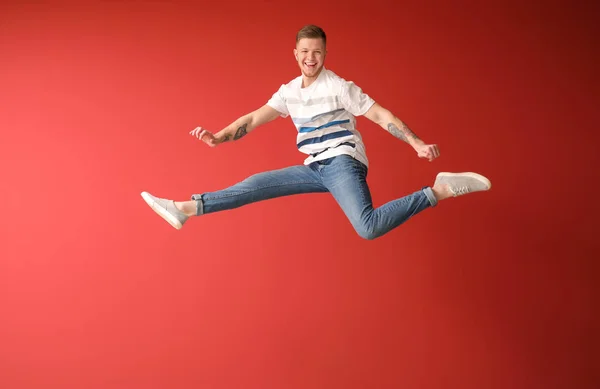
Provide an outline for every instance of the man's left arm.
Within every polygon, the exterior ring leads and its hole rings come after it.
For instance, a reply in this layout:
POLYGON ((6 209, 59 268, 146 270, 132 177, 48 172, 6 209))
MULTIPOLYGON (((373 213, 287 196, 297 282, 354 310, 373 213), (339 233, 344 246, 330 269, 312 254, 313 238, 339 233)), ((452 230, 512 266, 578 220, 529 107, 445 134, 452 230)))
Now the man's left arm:
POLYGON ((379 125, 395 137, 405 142, 414 148, 420 158, 425 158, 431 161, 441 155, 436 144, 427 144, 418 137, 407 125, 388 110, 377 103, 374 103, 364 115, 366 117, 370 120, 379 125))

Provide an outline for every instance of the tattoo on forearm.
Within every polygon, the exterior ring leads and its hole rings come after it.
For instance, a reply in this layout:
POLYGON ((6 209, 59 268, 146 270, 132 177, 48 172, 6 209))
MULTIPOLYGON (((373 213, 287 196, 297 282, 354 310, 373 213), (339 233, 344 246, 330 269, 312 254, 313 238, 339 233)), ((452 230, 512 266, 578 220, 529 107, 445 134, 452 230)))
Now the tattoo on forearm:
POLYGON ((389 123, 388 126, 388 131, 394 136, 406 142, 408 142, 408 140, 405 134, 401 131, 398 128, 395 124, 391 123, 389 123))
POLYGON ((411 131, 409 127, 404 123, 402 123, 402 130, 401 130, 393 123, 389 123, 388 126, 388 130, 391 134, 397 138, 402 140, 405 142, 409 143, 409 139, 407 138, 410 138, 414 140, 419 140, 419 137, 411 131))
POLYGON ((244 124, 238 128, 233 138, 233 140, 237 140, 241 138, 247 134, 247 128, 246 130, 247 124, 248 123, 244 124))
POLYGON ((418 136, 404 123, 402 125, 403 128, 402 129, 406 135, 406 136, 415 140, 420 140, 418 136))
POLYGON ((231 135, 225 135, 222 141, 223 142, 227 142, 231 139, 231 135))

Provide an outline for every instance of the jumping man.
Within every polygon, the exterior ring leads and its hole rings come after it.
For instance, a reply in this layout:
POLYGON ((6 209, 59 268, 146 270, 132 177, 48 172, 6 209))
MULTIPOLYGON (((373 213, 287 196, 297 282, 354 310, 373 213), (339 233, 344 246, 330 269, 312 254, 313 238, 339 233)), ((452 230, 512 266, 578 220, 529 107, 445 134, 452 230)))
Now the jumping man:
POLYGON ((142 197, 155 212, 177 229, 181 228, 190 217, 232 209, 263 200, 296 194, 330 192, 358 234, 365 239, 374 239, 385 234, 427 208, 434 207, 442 200, 470 193, 489 190, 492 183, 485 177, 476 173, 439 173, 432 187, 426 186, 406 196, 389 202, 375 209, 366 180, 369 164, 361 135, 357 129, 356 116, 364 116, 413 148, 419 157, 431 161, 440 156, 438 145, 425 143, 407 125, 365 93, 355 84, 342 78, 324 66, 326 54, 326 34, 319 26, 307 25, 297 33, 294 54, 302 75, 281 86, 262 107, 241 117, 220 131, 214 134, 199 126, 189 133, 212 147, 225 142, 237 141, 260 126, 281 117, 290 117, 297 130, 297 147, 306 157, 303 164, 256 174, 223 190, 193 194, 190 201, 176 201, 156 197, 147 192, 142 192, 142 197))

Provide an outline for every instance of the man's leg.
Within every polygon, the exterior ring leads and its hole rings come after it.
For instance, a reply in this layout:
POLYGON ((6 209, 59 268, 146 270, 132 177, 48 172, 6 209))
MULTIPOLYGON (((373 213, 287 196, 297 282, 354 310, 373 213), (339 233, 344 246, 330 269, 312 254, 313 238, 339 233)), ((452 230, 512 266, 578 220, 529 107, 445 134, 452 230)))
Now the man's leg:
POLYGON ((193 195, 191 199, 195 201, 196 215, 200 215, 233 209, 252 203, 273 198, 306 193, 327 192, 327 188, 323 185, 317 172, 309 166, 300 165, 256 174, 232 186, 222 190, 193 195))
POLYGON ((142 197, 154 211, 170 223, 173 227, 180 229, 190 216, 207 214, 237 208, 252 203, 273 198, 297 194, 327 192, 327 188, 322 183, 319 175, 311 166, 299 165, 253 175, 242 181, 222 190, 197 194, 193 195, 191 201, 176 201, 154 197, 146 192, 142 192, 142 197))
POLYGON ((389 202, 374 209, 369 188, 366 181, 367 173, 367 167, 357 160, 347 155, 341 155, 325 161, 321 171, 323 182, 338 203, 358 234, 365 239, 374 239, 383 235, 402 224, 410 218, 425 209, 437 205, 437 200, 431 188, 425 188, 401 198, 389 202))
POLYGON ((433 187, 426 187, 406 196, 389 202, 377 208, 373 207, 370 191, 366 181, 367 169, 363 164, 351 157, 342 155, 323 162, 321 166, 322 181, 341 207, 358 234, 365 239, 374 239, 383 235, 400 225, 418 213, 430 207, 435 207, 441 200, 473 192, 488 190, 492 184, 484 177, 475 173, 439 173, 433 187))

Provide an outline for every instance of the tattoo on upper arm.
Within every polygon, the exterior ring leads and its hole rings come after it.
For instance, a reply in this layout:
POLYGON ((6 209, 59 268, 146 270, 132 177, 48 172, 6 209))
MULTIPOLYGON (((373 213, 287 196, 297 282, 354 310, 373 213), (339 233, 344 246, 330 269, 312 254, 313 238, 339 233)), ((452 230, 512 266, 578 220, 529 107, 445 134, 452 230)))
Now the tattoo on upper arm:
POLYGON ((247 124, 248 123, 244 124, 238 128, 233 138, 233 140, 237 140, 241 138, 247 134, 247 128, 246 130, 247 124))
POLYGON ((408 126, 404 123, 402 123, 402 130, 401 130, 393 123, 389 123, 388 126, 388 131, 394 136, 408 143, 409 142, 408 138, 410 137, 414 140, 419 140, 418 136, 412 132, 408 126))

